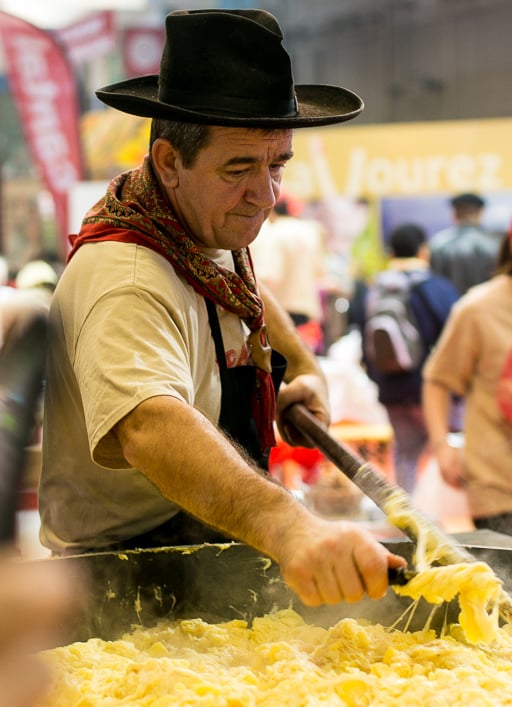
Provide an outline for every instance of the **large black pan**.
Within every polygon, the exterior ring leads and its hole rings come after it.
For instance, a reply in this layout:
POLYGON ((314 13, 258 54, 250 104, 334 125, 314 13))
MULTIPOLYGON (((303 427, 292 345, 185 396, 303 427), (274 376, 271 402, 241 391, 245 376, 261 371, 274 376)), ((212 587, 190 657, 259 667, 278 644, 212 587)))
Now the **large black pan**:
MULTIPOLYGON (((388 626, 398 619, 410 603, 409 599, 395 595, 391 588, 382 600, 365 599, 355 604, 342 603, 333 607, 309 608, 303 605, 282 581, 277 565, 245 545, 234 543, 223 545, 206 545, 128 551, 120 553, 107 552, 38 561, 70 563, 90 575, 90 600, 84 612, 77 615, 68 640, 86 640, 91 637, 114 639, 137 624, 149 627, 161 618, 177 619, 199 617, 213 622, 241 618, 249 621, 274 609, 293 607, 309 622, 324 626, 331 626, 343 617, 364 618, 388 626)), ((512 587, 512 541, 507 548, 508 536, 477 531, 464 537, 463 549, 470 549, 473 556, 490 562, 507 587, 512 587)), ((411 561, 414 545, 409 540, 396 540, 384 544, 411 561)), ((432 607, 426 604, 420 604, 409 630, 423 627, 432 607)), ((434 628, 441 627, 445 612, 444 608, 437 610, 434 628)), ((453 602, 449 608, 449 617, 455 618, 457 605, 453 602)))

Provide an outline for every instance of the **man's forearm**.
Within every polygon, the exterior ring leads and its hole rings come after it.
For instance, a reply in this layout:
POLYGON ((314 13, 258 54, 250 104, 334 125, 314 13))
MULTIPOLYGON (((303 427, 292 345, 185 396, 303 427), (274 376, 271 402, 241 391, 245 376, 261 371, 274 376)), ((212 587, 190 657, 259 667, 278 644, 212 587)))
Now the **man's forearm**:
POLYGON ((286 490, 252 468, 224 436, 197 411, 185 403, 167 396, 159 396, 144 402, 118 424, 116 430, 127 461, 146 475, 165 496, 204 522, 253 547, 279 564, 283 578, 306 604, 312 606, 359 600, 365 591, 373 598, 383 596, 387 587, 387 566, 404 566, 404 559, 391 555, 367 530, 345 521, 329 521, 309 511, 286 490))
POLYGON ((200 413, 186 403, 168 396, 160 396, 144 402, 117 425, 117 432, 125 457, 130 464, 141 471, 158 488, 162 495, 205 523, 277 559, 277 547, 287 522, 297 522, 297 515, 305 511, 287 491, 268 478, 261 475, 223 435, 200 413))

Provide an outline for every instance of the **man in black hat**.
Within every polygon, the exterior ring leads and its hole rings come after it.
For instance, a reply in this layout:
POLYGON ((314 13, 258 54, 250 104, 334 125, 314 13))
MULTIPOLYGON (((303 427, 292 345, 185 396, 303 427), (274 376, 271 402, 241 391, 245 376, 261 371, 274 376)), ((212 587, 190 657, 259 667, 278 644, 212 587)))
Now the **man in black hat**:
POLYGON ((464 294, 469 288, 489 279, 496 269, 500 239, 486 230, 482 224, 482 220, 485 201, 480 195, 469 192, 456 195, 450 201, 452 213, 453 225, 435 234, 429 242, 431 271, 452 281, 460 294, 464 294))
POLYGON ((284 409, 301 401, 326 425, 329 420, 326 385, 314 356, 305 348, 283 310, 255 281, 249 247, 278 198, 283 171, 292 154, 292 128, 343 122, 359 114, 363 102, 347 89, 328 86, 294 86, 289 56, 283 47, 280 26, 271 14, 257 10, 172 12, 166 19, 166 39, 159 76, 141 77, 98 90, 102 101, 127 113, 153 118, 149 153, 142 166, 114 179, 101 200, 86 215, 53 299, 45 408, 44 456, 40 492, 43 542, 56 553, 237 539, 248 544, 279 562, 284 578, 307 604, 315 605, 383 595, 387 586, 387 566, 404 564, 363 529, 344 522, 329 522, 314 515, 265 474, 276 419, 285 438, 295 444, 305 441, 285 424, 284 409), (281 387, 285 356, 288 363, 281 387))

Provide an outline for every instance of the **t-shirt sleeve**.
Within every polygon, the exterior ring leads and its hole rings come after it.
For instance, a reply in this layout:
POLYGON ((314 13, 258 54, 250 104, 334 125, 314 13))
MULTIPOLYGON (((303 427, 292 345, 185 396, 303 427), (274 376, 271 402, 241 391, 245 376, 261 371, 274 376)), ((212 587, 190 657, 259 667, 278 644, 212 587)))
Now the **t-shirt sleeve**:
POLYGON ((175 318, 153 295, 140 289, 122 288, 110 293, 97 302, 82 327, 75 348, 74 368, 81 391, 85 417, 91 451, 95 462, 107 466, 117 465, 126 466, 118 441, 112 430, 117 423, 143 401, 155 396, 169 395, 193 404, 194 391, 187 340, 178 311, 175 318))

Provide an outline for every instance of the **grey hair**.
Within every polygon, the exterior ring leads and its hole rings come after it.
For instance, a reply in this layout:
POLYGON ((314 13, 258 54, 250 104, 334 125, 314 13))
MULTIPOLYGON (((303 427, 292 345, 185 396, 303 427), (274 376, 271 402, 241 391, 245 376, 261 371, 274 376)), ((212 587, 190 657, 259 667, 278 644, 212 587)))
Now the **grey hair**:
POLYGON ((151 123, 150 142, 150 152, 153 144, 156 139, 161 138, 168 140, 179 153, 185 168, 192 168, 200 150, 207 146, 210 136, 208 125, 176 121, 158 118, 154 118, 151 123))

